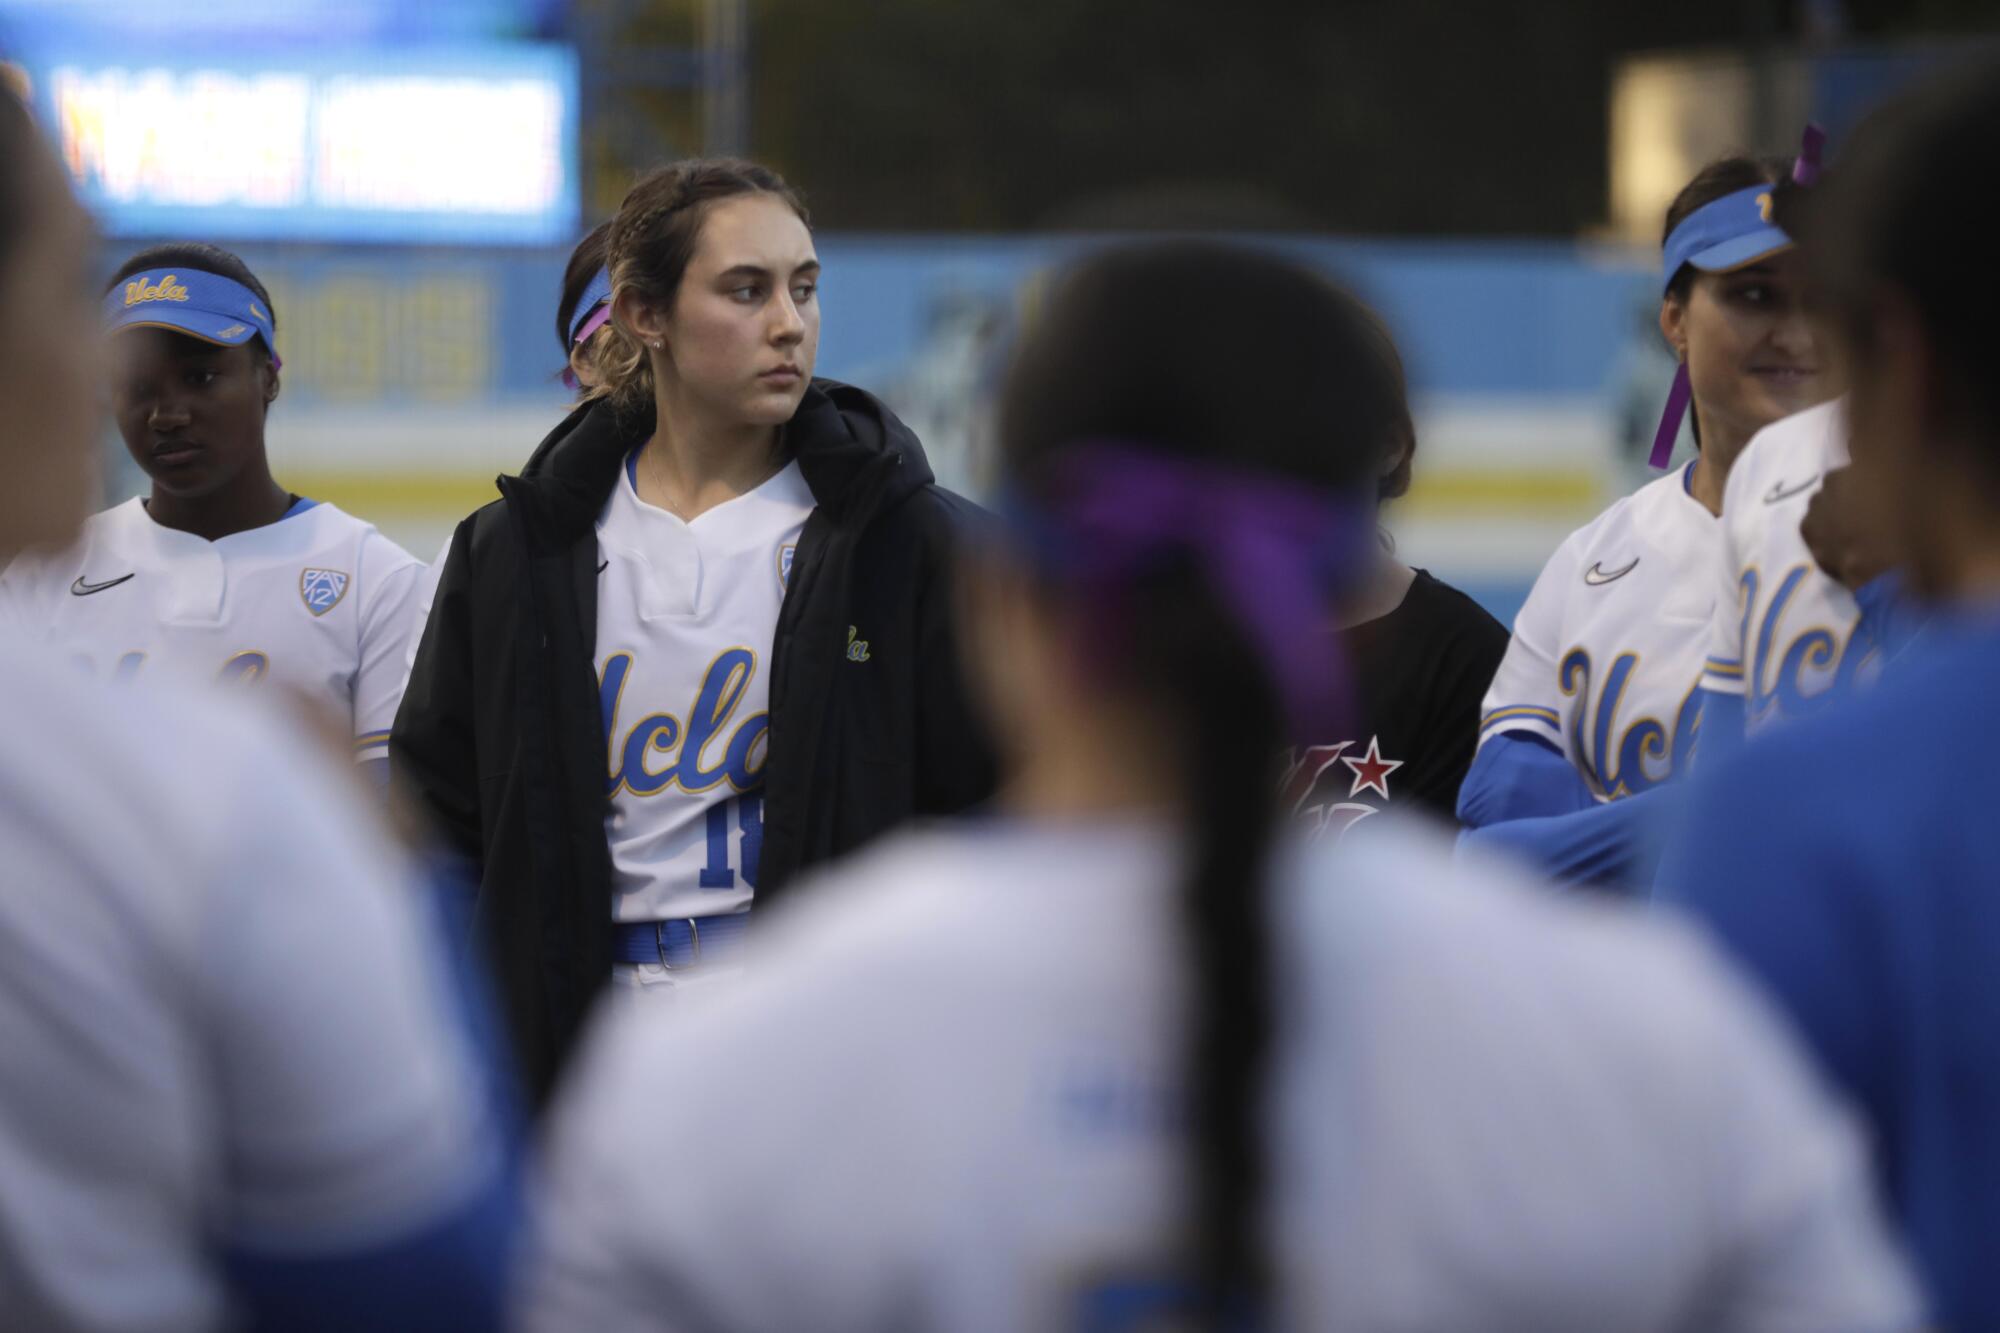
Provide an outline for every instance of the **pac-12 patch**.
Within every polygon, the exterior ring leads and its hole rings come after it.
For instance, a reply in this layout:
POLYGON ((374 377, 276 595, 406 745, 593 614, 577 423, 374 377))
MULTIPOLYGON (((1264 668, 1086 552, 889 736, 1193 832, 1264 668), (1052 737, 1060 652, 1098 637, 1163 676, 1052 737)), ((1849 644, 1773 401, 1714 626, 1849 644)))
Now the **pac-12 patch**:
POLYGON ((778 568, 781 590, 787 589, 792 571, 796 550, 796 543, 788 543, 781 546, 778 553, 778 568))
POLYGON ((314 616, 322 616, 334 608, 343 598, 350 581, 348 573, 328 569, 306 568, 301 571, 300 593, 306 607, 314 616))

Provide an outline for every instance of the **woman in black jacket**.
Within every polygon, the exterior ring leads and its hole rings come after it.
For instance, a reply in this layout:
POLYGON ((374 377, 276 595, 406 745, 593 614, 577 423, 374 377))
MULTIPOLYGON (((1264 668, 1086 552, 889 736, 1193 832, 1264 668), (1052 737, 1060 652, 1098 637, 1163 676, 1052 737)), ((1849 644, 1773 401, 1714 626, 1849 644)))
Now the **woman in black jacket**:
POLYGON ((753 901, 764 910, 804 867, 843 853, 910 817, 966 808, 991 790, 991 754, 964 696, 950 628, 950 548, 970 505, 937 487, 915 435, 865 391, 811 377, 818 336, 817 261, 801 203, 774 172, 740 161, 688 161, 651 173, 628 194, 609 236, 613 332, 596 360, 602 379, 492 502, 459 525, 391 742, 394 764, 478 879, 476 908, 525 1077, 537 1101, 546 1096, 598 988, 614 975, 634 997, 657 997, 718 975, 739 943, 753 901))

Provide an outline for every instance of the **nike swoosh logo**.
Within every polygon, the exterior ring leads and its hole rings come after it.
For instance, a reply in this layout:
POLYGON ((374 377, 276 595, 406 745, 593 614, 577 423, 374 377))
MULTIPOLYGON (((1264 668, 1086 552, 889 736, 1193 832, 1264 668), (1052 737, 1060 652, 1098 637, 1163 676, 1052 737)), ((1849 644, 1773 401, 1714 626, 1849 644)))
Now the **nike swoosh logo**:
POLYGON ((1767 505, 1776 504, 1808 489, 1818 482, 1821 474, 1814 474, 1804 481, 1788 488, 1781 482, 1774 484, 1770 491, 1765 494, 1762 501, 1767 505))
POLYGON ((88 596, 119 585, 135 577, 135 572, 100 583, 89 583, 80 574, 69 590, 76 596, 88 596))
POLYGON ((598 566, 597 565, 596 573, 600 575, 608 568, 609 563, 608 559, 598 566))
POLYGON ((1602 569, 1601 562, 1593 564, 1584 574, 1584 581, 1591 586, 1601 586, 1617 580, 1630 573, 1639 564, 1639 558, 1635 557, 1632 561, 1623 567, 1608 573, 1602 569))

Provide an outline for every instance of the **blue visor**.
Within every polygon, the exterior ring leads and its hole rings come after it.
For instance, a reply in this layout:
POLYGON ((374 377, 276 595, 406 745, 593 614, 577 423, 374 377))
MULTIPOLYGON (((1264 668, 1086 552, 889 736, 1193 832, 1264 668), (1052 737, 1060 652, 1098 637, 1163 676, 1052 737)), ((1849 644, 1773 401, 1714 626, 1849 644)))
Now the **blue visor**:
POLYGON ((1742 267, 1792 246, 1792 239, 1770 220, 1774 186, 1762 185, 1735 192, 1702 206, 1687 217, 1669 234, 1663 249, 1663 294, 1685 264, 1706 272, 1721 272, 1742 267))
POLYGON ((260 336, 274 357, 276 353, 273 320, 263 301, 249 288, 229 278, 202 271, 176 268, 144 271, 119 282, 103 297, 107 333, 129 328, 164 328, 209 342, 233 347, 260 336))
POLYGON ((569 329, 570 341, 572 345, 577 341, 584 325, 599 308, 610 301, 612 293, 611 282, 606 269, 600 268, 582 294, 571 318, 569 329))

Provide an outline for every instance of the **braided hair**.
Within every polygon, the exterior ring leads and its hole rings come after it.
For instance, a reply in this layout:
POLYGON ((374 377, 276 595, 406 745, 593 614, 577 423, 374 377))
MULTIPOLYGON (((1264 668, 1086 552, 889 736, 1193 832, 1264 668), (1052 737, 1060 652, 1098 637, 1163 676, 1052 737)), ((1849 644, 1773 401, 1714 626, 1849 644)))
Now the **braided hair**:
MULTIPOLYGON (((1383 356, 1383 327, 1360 301, 1318 275, 1264 250, 1184 240, 1115 248, 1086 261, 1059 284, 1018 350, 1000 402, 1000 448, 1004 487, 1033 505, 1060 508, 1066 466, 1091 440, 1119 440, 1159 457, 1228 466, 1318 491, 1374 493, 1386 452, 1402 445, 1410 421, 1399 360, 1383 356)), ((1280 757, 1292 740, 1278 680, 1240 612, 1192 554, 1158 561, 1124 592, 1122 652, 1105 666, 1121 691, 1145 701, 1178 751, 1185 844, 1178 904, 1192 997, 1185 1051, 1191 1191, 1180 1255, 1208 1327, 1236 1326, 1261 1309, 1269 1280, 1261 1225, 1268 1175, 1260 1131, 1276 1020, 1264 887, 1277 825, 1280 757)))
MULTIPOLYGON (((774 170, 738 158, 689 159, 650 171, 631 188, 608 227, 605 256, 614 293, 629 289, 663 308, 671 306, 696 248, 708 208, 719 200, 754 193, 774 194, 809 224, 809 214, 797 193, 774 170)), ((623 408, 651 402, 653 391, 651 366, 644 345, 613 317, 604 349, 593 354, 600 379, 586 394, 585 399, 608 398, 623 408)))

